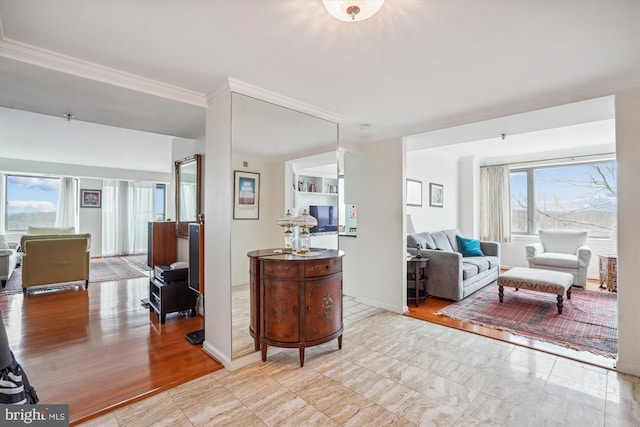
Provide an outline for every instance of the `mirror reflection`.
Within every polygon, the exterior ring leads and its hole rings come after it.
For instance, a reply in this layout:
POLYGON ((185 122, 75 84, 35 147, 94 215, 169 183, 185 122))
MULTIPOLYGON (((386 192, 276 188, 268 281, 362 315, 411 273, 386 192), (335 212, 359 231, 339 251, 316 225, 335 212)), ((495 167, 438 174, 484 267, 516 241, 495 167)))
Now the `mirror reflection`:
POLYGON ((176 205, 177 233, 179 237, 188 238, 188 223, 197 222, 197 218, 200 212, 200 154, 195 155, 175 162, 176 172, 176 205))
MULTIPOLYGON (((338 249, 338 200, 337 145, 338 127, 335 123, 237 93, 232 93, 232 173, 260 174, 259 216, 254 219, 233 219, 231 232, 232 324, 232 357, 238 357, 256 351, 254 341, 249 332, 250 317, 249 284, 249 259, 246 253, 259 249, 280 248, 284 247, 284 231, 277 221, 289 210, 293 216, 301 215, 305 208, 309 214, 312 207, 322 222, 322 226, 311 231, 311 247, 338 249)), ((296 228, 294 242, 298 240, 296 228)))

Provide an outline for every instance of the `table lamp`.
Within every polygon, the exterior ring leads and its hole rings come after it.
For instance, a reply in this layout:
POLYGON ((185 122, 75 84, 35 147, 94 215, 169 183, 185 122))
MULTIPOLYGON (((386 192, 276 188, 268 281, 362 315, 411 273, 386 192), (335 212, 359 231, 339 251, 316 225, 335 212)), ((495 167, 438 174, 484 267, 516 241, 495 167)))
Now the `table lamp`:
POLYGON ((316 226, 317 222, 316 218, 308 214, 306 209, 304 209, 303 214, 298 216, 293 219, 293 225, 301 228, 299 235, 300 247, 297 252, 300 254, 305 254, 309 252, 310 240, 309 228, 316 226))
POLYGON ((278 219, 277 222, 278 225, 284 228, 284 248, 281 250, 288 253, 293 252, 293 232, 291 227, 294 225, 294 218, 288 209, 286 214, 278 219))

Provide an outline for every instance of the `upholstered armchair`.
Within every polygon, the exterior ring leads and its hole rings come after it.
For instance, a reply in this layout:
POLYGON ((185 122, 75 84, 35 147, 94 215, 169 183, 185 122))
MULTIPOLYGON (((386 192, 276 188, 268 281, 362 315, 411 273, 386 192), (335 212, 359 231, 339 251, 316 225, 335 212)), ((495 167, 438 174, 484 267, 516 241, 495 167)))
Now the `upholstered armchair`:
POLYGON ((573 286, 586 287, 587 271, 591 257, 591 249, 586 245, 587 237, 587 231, 571 230, 539 230, 539 236, 540 242, 526 245, 526 256, 530 268, 567 272, 571 273, 574 277, 573 286))
POLYGON ((17 243, 13 242, 6 242, 5 235, 0 235, 0 282, 3 289, 6 285, 7 281, 9 280, 17 264, 17 243))

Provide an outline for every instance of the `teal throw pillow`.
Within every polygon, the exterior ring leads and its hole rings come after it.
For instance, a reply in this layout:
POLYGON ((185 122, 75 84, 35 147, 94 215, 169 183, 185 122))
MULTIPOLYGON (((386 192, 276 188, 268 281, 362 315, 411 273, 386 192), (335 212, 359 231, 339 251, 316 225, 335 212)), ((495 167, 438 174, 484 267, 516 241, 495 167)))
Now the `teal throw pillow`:
POLYGON ((481 250, 480 245, 480 241, 478 240, 465 238, 457 235, 456 237, 458 245, 459 252, 465 257, 471 257, 484 256, 484 254, 481 250))

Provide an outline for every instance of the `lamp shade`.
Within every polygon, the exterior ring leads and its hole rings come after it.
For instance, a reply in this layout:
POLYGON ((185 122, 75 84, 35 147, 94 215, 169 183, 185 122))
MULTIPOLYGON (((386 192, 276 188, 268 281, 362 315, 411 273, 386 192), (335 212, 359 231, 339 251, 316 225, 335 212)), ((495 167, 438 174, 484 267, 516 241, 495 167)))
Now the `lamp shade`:
POLYGON ((289 227, 293 225, 294 216, 290 213, 290 210, 287 210, 286 214, 279 218, 278 217, 277 224, 280 226, 285 227, 289 227))
POLYGON ((298 227, 309 228, 316 226, 318 224, 316 218, 308 214, 306 209, 304 209, 303 214, 302 214, 298 216, 293 219, 293 225, 298 227))
POLYGON ((365 20, 377 13, 384 3, 384 0, 323 0, 323 3, 328 12, 337 19, 347 22, 356 22, 365 20))

